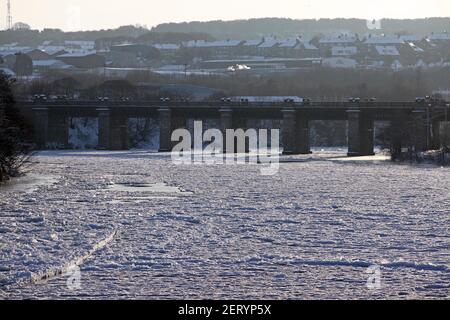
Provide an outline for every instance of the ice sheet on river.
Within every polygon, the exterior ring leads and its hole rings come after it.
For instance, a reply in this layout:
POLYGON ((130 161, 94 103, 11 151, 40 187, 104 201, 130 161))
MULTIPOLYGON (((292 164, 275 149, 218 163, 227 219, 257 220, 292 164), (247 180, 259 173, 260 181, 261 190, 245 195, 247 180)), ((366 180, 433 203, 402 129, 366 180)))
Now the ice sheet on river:
POLYGON ((259 165, 211 165, 177 166, 171 163, 170 155, 139 151, 116 152, 96 151, 41 152, 36 158, 33 175, 57 178, 25 192, 13 188, 0 190, 0 296, 7 298, 294 298, 448 298, 450 293, 450 170, 445 168, 398 165, 383 161, 337 161, 344 153, 339 152, 282 158, 279 175, 261 176, 259 165), (80 290, 71 290, 67 285, 67 277, 59 275, 69 265, 77 261, 81 269, 80 290), (367 268, 377 264, 381 270, 381 290, 369 290, 366 285, 368 277, 367 268))

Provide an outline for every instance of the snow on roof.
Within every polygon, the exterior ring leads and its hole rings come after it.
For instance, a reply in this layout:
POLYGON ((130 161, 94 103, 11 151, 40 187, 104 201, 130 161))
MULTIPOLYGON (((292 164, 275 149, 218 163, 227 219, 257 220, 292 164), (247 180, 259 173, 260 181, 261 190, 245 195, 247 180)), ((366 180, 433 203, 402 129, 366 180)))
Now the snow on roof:
POLYGON ((364 43, 367 44, 404 44, 404 40, 398 37, 378 36, 369 36, 364 43))
POLYGON ((409 42, 407 43, 414 51, 420 53, 425 51, 421 48, 417 46, 412 42, 409 42))
POLYGON ((417 35, 402 35, 404 36, 400 36, 400 39, 405 42, 418 42, 423 40, 424 38, 424 37, 417 35))
POLYGON ((83 51, 81 52, 75 52, 67 53, 60 55, 56 56, 59 58, 62 57, 84 57, 96 54, 96 52, 94 51, 89 51, 87 52, 83 51))
POLYGON ((305 49, 312 50, 318 50, 318 48, 312 44, 310 43, 303 43, 303 44, 305 48, 305 49))
POLYGON ((28 47, 11 46, 7 45, 2 45, 4 46, 0 46, 0 52, 5 53, 6 53, 5 55, 13 54, 21 52, 24 52, 32 50, 32 48, 28 47))
POLYGON ((1 50, 0 51, 0 57, 5 57, 10 55, 14 55, 16 53, 15 51, 1 50))
POLYGON ((311 43, 311 39, 301 38, 299 38, 299 42, 297 46, 294 48, 299 49, 301 49, 303 47, 304 49, 311 50, 318 50, 318 48, 311 43))
POLYGON ((47 53, 42 50, 38 48, 34 49, 29 49, 22 52, 26 54, 35 53, 45 53, 43 54, 47 53))
POLYGON ((157 70, 162 71, 184 71, 186 70, 186 66, 184 65, 164 65, 158 68, 157 69, 157 70))
POLYGON ((273 39, 266 39, 257 47, 262 48, 272 48, 280 43, 277 40, 273 39))
POLYGON ((78 47, 82 49, 89 50, 93 50, 95 47, 95 41, 91 41, 75 40, 67 40, 63 43, 68 47, 78 47))
POLYGON ((129 42, 125 43, 117 44, 113 45, 113 47, 128 47, 137 46, 137 44, 131 43, 127 43, 129 42))
POLYGON ((248 40, 244 42, 243 46, 248 46, 246 47, 253 46, 255 47, 259 45, 264 41, 261 39, 257 40, 248 40))
POLYGON ((441 32, 443 33, 433 33, 427 37, 430 40, 450 40, 450 34, 446 32, 441 32))
POLYGON ((321 59, 319 58, 273 58, 257 57, 253 57, 249 59, 229 59, 207 60, 202 62, 207 63, 224 63, 239 64, 243 64, 259 62, 263 63, 266 62, 276 63, 277 62, 285 62, 306 61, 316 61, 321 59))
POLYGON ((33 66, 43 67, 52 66, 60 63, 65 64, 62 61, 53 59, 50 59, 46 60, 37 60, 33 61, 33 66))
POLYGON ((379 55, 386 56, 399 56, 400 54, 398 50, 395 46, 375 46, 376 49, 379 55))
POLYGON ((154 44, 153 47, 160 50, 176 50, 180 49, 180 45, 176 44, 154 44))
POLYGON ((73 45, 86 46, 90 46, 94 47, 95 45, 95 41, 77 40, 66 40, 64 43, 68 45, 73 45))
POLYGON ((241 44, 243 42, 240 40, 224 40, 214 41, 196 40, 192 40, 187 42, 186 43, 185 41, 184 46, 190 48, 196 48, 203 47, 201 48, 214 47, 235 47, 241 44))
POLYGON ((14 43, 5 44, 2 46, 9 47, 16 47, 18 44, 18 42, 12 42, 14 43))
POLYGON ((12 70, 8 68, 0 67, 0 73, 2 73, 8 76, 15 76, 15 74, 12 70))
POLYGON ((355 35, 340 35, 336 36, 325 36, 319 39, 319 43, 322 44, 344 43, 355 43, 358 39, 359 38, 355 35))
POLYGON ((332 58, 325 58, 322 60, 322 64, 329 67, 336 68, 356 68, 357 66, 357 61, 353 59, 342 57, 334 57, 332 58))
POLYGON ((356 55, 358 52, 358 48, 355 46, 335 46, 333 47, 332 48, 332 55, 335 56, 347 56, 356 55))
POLYGON ((297 38, 290 38, 283 40, 279 42, 279 47, 286 48, 292 48, 297 46, 299 42, 299 39, 297 38))
POLYGON ((234 96, 229 98, 233 101, 239 101, 237 102, 244 100, 251 102, 283 102, 288 99, 292 100, 295 102, 302 102, 303 100, 301 97, 297 96, 234 96))
POLYGON ((42 46, 38 46, 38 49, 51 55, 58 52, 63 51, 67 48, 65 46, 61 46, 45 45, 40 45, 42 46))
POLYGON ((39 60, 33 61, 33 66, 36 67, 42 67, 57 68, 62 69, 69 68, 73 67, 59 60, 51 59, 48 60, 39 60))

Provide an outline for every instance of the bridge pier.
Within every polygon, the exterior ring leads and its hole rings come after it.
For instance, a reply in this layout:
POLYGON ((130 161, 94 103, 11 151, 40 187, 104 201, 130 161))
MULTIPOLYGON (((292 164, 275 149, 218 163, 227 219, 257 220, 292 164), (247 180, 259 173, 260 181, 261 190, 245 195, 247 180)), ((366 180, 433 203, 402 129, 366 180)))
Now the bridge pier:
POLYGON ((391 152, 394 157, 401 154, 402 153, 402 149, 404 146, 406 142, 404 137, 406 133, 406 126, 404 122, 399 116, 396 116, 391 122, 390 128, 391 132, 391 138, 390 136, 391 144, 391 152))
POLYGON ((359 109, 347 109, 348 121, 348 156, 361 156, 374 155, 374 124, 372 119, 365 117, 359 109))
POLYGON ((105 150, 109 149, 110 145, 110 112, 109 108, 99 108, 98 110, 97 108, 98 116, 98 149, 105 150))
POLYGON ((69 131, 68 133, 69 126, 68 119, 65 113, 58 113, 54 112, 49 114, 48 121, 48 134, 46 146, 47 148, 49 147, 53 149, 64 149, 68 148, 69 144, 69 131))
MULTIPOLYGON (((236 116, 234 116, 232 121, 233 125, 234 130, 241 129, 245 131, 243 132, 247 131, 247 119, 241 116, 242 117, 236 116)), ((245 144, 244 151, 245 153, 249 153, 250 151, 250 145, 249 140, 247 137, 245 140, 245 144)), ((238 147, 236 143, 235 146, 235 153, 238 153, 238 147)))
POLYGON ((296 120, 297 116, 296 114, 296 110, 292 108, 282 110, 283 120, 282 127, 282 131, 283 155, 291 155, 296 153, 297 146, 296 145, 296 120))
POLYGON ((49 120, 48 115, 48 108, 41 107, 32 109, 33 113, 33 122, 34 134, 36 145, 38 149, 45 149, 47 145, 48 135, 48 124, 49 120))
POLYGON ((442 145, 447 148, 449 148, 450 146, 450 122, 446 121, 444 121, 442 127, 443 125, 443 136, 441 137, 442 145))
POLYGON ((296 130, 295 153, 298 154, 310 154, 311 152, 310 144, 309 127, 309 119, 306 117, 301 115, 297 115, 296 122, 296 130))
POLYGON ((128 119, 126 115, 117 114, 113 112, 110 121, 110 136, 111 134, 110 141, 110 150, 129 150, 128 141, 128 119))
POLYGON ((222 133, 223 137, 223 153, 235 153, 235 150, 231 151, 227 150, 226 139, 226 130, 229 129, 233 129, 233 109, 229 108, 224 107, 224 108, 219 109, 220 117, 220 129, 222 133))
POLYGON ((187 129, 187 118, 183 116, 179 115, 175 116, 172 116, 171 121, 171 125, 172 131, 179 129, 187 129))
POLYGON ((428 123, 427 114, 426 110, 419 109, 413 110, 411 115, 412 119, 411 133, 411 143, 413 148, 415 152, 422 152, 428 150, 431 144, 431 134, 430 129, 428 123))
POLYGON ((128 119, 126 115, 122 115, 115 113, 114 114, 110 108, 97 108, 98 116, 98 149, 105 150, 128 150, 128 119))
POLYGON ((436 119, 432 121, 431 126, 432 124, 431 135, 432 133, 431 142, 431 149, 432 149, 436 150, 441 148, 441 142, 442 144, 441 137, 441 121, 437 119, 436 119))
POLYGON ((296 110, 292 108, 287 108, 282 110, 283 119, 282 130, 283 154, 287 155, 298 154, 310 154, 309 133, 309 122, 308 118, 298 114, 296 110))
POLYGON ((168 152, 172 151, 172 143, 171 139, 172 131, 172 113, 170 108, 160 108, 159 110, 158 108, 159 115, 160 137, 160 143, 159 152, 168 152))

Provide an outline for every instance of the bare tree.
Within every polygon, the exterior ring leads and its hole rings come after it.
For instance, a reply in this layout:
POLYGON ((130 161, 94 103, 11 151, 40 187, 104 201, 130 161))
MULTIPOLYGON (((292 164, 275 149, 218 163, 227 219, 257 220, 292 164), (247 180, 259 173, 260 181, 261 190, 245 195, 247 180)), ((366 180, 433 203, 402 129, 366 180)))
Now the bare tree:
POLYGON ((14 98, 11 89, 13 80, 0 73, 0 182, 8 179, 19 174, 21 168, 28 157, 32 148, 32 144, 30 143, 31 129, 19 112, 14 106, 14 98))

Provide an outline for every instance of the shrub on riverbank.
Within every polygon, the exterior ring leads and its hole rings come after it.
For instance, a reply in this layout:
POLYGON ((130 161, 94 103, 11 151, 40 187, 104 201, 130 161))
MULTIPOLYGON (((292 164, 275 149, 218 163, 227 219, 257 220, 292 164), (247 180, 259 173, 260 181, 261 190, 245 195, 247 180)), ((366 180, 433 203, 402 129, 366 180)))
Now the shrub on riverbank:
POLYGON ((401 162, 424 163, 435 164, 443 166, 450 166, 450 150, 442 148, 438 150, 431 150, 423 152, 415 152, 411 151, 400 153, 395 154, 391 152, 392 160, 395 161, 401 162))
POLYGON ((19 175, 20 170, 30 153, 32 146, 30 142, 31 133, 31 129, 14 105, 15 103, 11 87, 14 81, 0 72, 0 182, 7 180, 11 177, 19 175))

